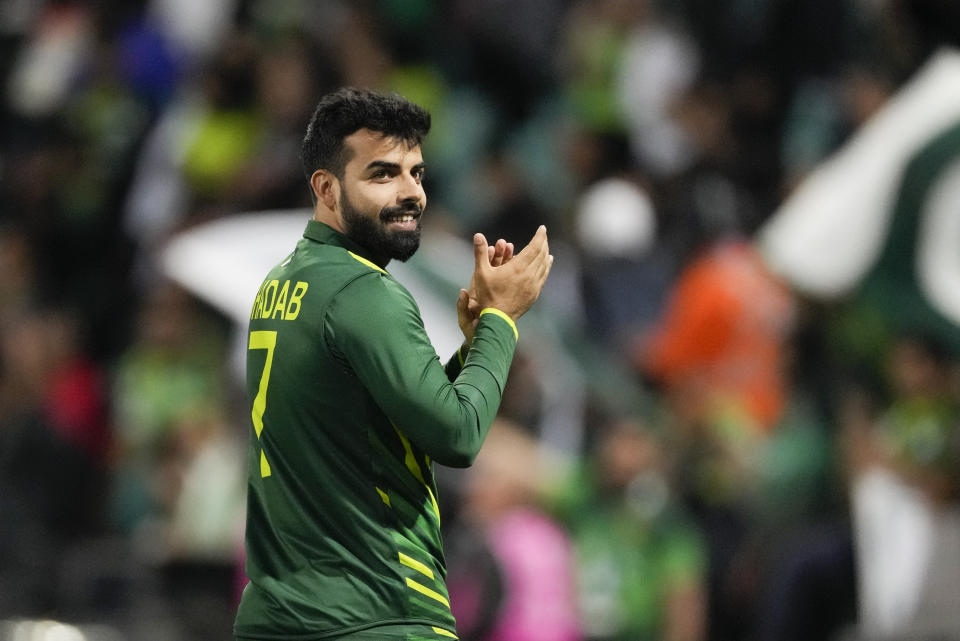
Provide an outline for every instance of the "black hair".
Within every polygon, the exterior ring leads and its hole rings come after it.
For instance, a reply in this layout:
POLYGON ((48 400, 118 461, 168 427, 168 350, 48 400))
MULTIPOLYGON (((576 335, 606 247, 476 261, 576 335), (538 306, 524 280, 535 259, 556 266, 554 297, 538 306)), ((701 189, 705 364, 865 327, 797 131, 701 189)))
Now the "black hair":
POLYGON ((367 129, 404 142, 411 147, 418 146, 429 131, 431 123, 430 114, 421 107, 396 94, 382 94, 368 89, 352 88, 342 88, 323 97, 314 110, 301 146, 301 159, 303 170, 308 181, 316 169, 325 169, 342 179, 345 166, 350 159, 348 150, 343 143, 345 138, 361 129, 367 129))

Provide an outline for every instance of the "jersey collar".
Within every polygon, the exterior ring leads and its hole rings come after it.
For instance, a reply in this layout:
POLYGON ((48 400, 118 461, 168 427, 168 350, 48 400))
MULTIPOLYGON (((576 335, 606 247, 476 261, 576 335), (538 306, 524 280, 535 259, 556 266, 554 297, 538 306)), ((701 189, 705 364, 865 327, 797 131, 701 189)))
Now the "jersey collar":
POLYGON ((342 233, 336 230, 324 223, 311 219, 307 223, 303 236, 307 239, 321 243, 341 247, 357 255, 374 264, 373 258, 366 249, 342 233))

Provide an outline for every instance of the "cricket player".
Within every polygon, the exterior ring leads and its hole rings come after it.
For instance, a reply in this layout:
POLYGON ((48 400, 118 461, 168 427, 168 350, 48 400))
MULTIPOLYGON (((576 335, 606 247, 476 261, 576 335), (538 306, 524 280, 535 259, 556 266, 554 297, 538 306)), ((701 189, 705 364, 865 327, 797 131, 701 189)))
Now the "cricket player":
POLYGON ((444 366, 427 338, 417 304, 387 270, 390 260, 407 260, 418 248, 426 200, 421 142, 431 126, 428 112, 404 99, 359 89, 342 89, 321 99, 307 128, 300 155, 314 200, 314 214, 297 246, 264 279, 251 309, 246 380, 251 418, 246 542, 248 583, 233 628, 240 641, 339 639, 354 641, 457 638, 447 591, 433 463, 464 468, 472 463, 497 412, 518 337, 516 321, 537 299, 553 263, 544 226, 521 252, 501 239, 491 246, 480 233, 474 237, 475 269, 469 287, 461 290, 456 313, 466 341, 444 366))

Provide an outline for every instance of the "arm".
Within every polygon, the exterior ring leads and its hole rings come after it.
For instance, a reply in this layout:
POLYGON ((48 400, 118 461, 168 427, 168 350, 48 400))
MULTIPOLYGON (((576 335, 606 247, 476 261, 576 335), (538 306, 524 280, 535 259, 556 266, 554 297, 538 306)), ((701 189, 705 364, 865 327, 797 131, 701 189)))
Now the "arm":
POLYGON ((469 342, 464 342, 456 351, 447 362, 444 368, 449 382, 454 382, 461 371, 465 363, 466 357, 469 352, 469 342))
POLYGON ((338 295, 327 312, 327 336, 332 348, 345 357, 362 383, 392 422, 435 461, 452 466, 471 465, 497 412, 518 336, 514 321, 524 313, 539 295, 551 264, 544 227, 515 259, 501 265, 492 265, 486 242, 478 233, 474 246, 478 303, 483 306, 478 313, 473 339, 461 371, 451 383, 428 339, 415 303, 405 290, 388 277, 372 273, 353 282, 338 295))
POLYGON ((328 309, 325 325, 328 343, 345 358, 364 387, 395 426, 434 460, 442 464, 459 467, 471 465, 497 412, 516 342, 513 328, 501 318, 489 313, 479 319, 473 344, 462 368, 453 383, 449 380, 426 334, 417 308, 409 294, 389 278, 372 273, 354 281, 339 294, 328 309))

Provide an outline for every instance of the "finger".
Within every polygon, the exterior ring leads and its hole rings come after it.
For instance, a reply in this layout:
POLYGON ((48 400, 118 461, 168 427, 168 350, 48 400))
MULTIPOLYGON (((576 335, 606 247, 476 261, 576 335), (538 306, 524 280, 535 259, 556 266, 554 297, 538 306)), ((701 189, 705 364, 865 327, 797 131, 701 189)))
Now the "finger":
POLYGON ((549 254, 545 272, 542 277, 541 286, 546 280, 549 274, 552 267, 554 260, 554 256, 549 254))
POLYGON ((495 267, 503 264, 504 260, 504 254, 506 250, 507 244, 504 239, 498 239, 494 246, 494 253, 491 259, 491 265, 495 267))
POLYGON ((536 298, 539 298, 548 276, 553 263, 553 257, 549 256, 538 269, 536 273, 532 275, 531 281, 535 284, 536 290, 536 298))
POLYGON ((488 244, 485 236, 481 233, 475 233, 474 238, 475 268, 476 272, 484 271, 489 267, 488 244))
POLYGON ((544 256, 533 265, 531 266, 531 270, 535 279, 542 283, 552 264, 552 257, 551 255, 544 256))
POLYGON ((544 228, 544 232, 543 241, 540 246, 540 250, 539 255, 545 257, 550 255, 549 246, 549 241, 546 234, 545 227, 544 228))
POLYGON ((546 253, 547 237, 546 226, 540 225, 530 242, 521 251, 517 256, 518 259, 522 259, 522 263, 529 264, 541 256, 546 253))
POLYGON ((547 273, 552 265, 553 257, 549 252, 549 247, 545 245, 545 253, 538 255, 535 261, 529 268, 533 273, 535 278, 545 278, 545 273, 547 273))
POLYGON ((506 263, 513 257, 514 251, 514 244, 511 242, 507 242, 505 248, 502 263, 506 263))

